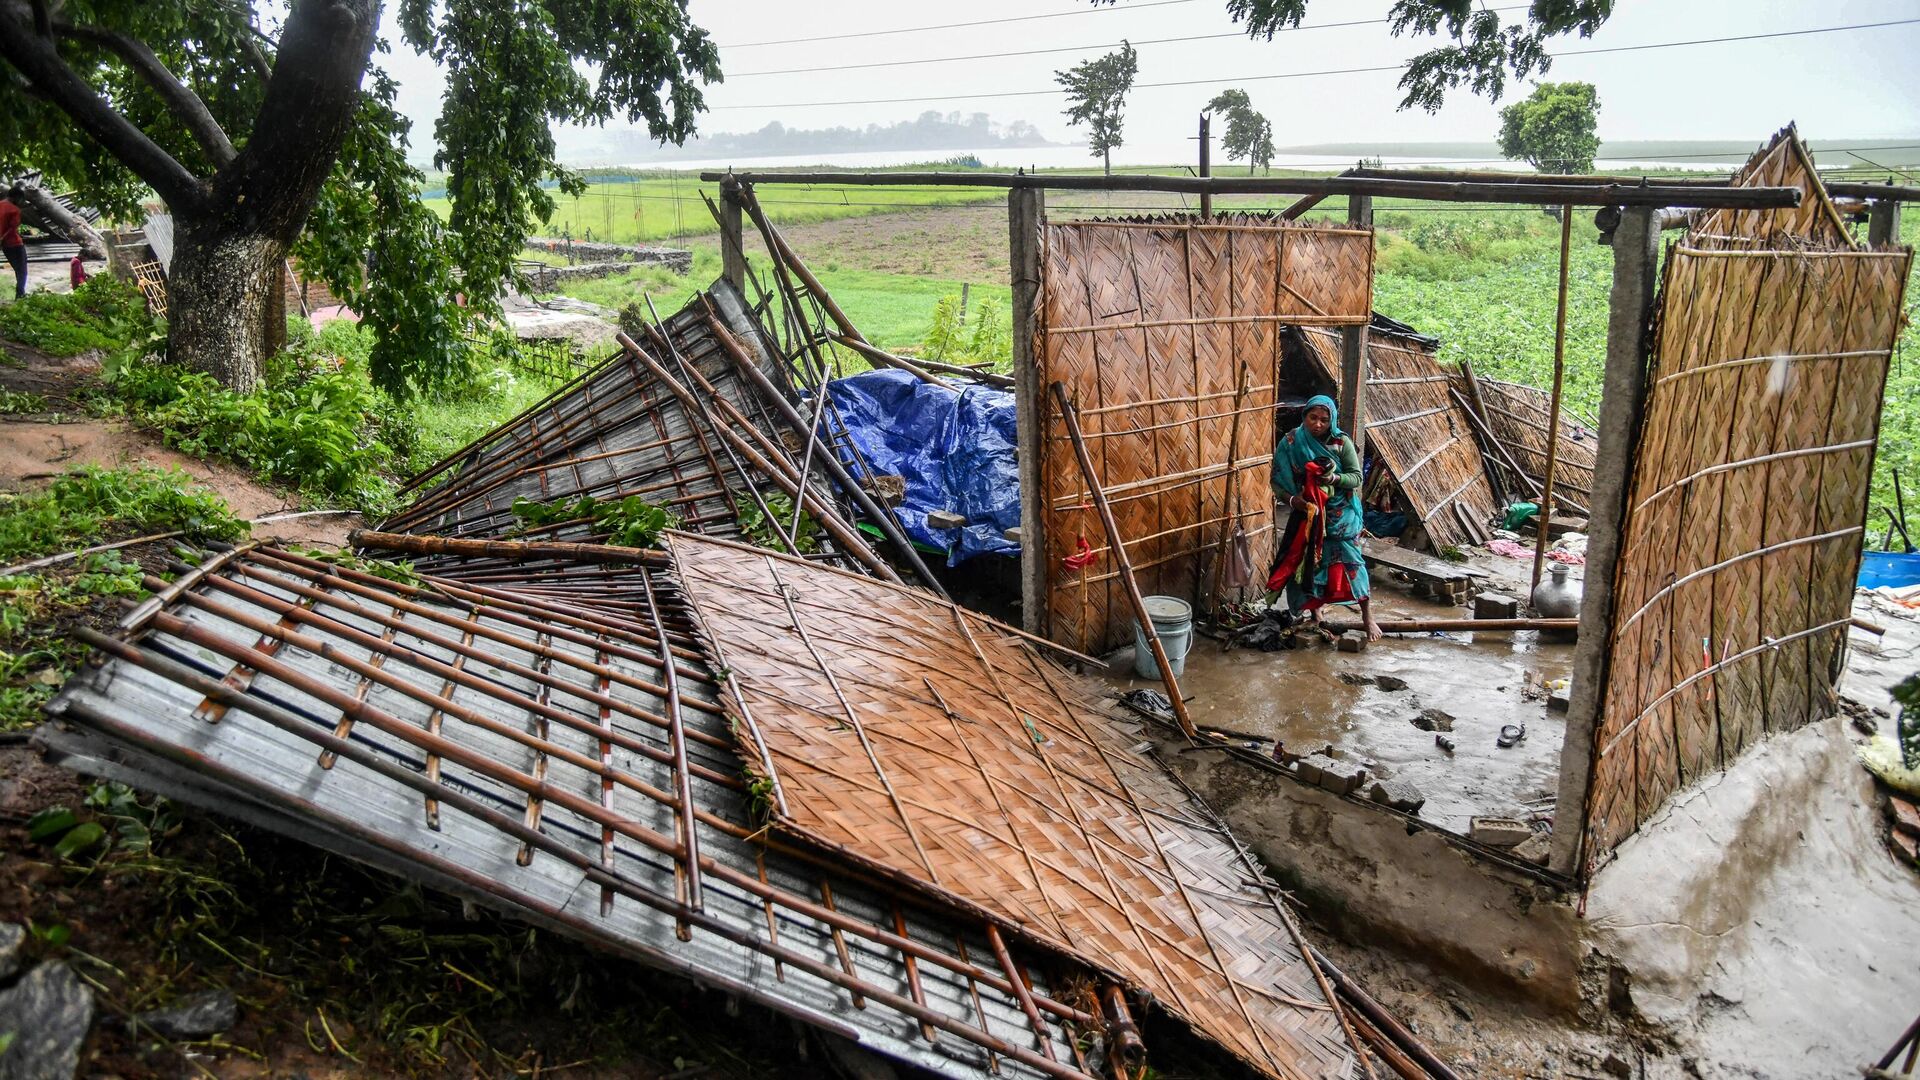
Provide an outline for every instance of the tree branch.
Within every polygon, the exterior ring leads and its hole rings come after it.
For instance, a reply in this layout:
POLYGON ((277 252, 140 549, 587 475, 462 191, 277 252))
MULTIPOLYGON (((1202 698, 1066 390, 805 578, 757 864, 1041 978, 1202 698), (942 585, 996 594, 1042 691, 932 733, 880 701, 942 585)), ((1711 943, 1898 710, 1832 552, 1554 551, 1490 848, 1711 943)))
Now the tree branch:
POLYGON ((198 95, 177 79, 145 43, 121 31, 61 22, 54 25, 54 34, 92 44, 115 54, 152 87, 199 144, 217 169, 233 159, 235 150, 229 138, 198 95))
POLYGON ((67 114, 79 128, 114 155, 176 210, 199 210, 208 192, 205 184, 110 105, 60 57, 51 36, 34 31, 36 9, 17 0, 0 0, 0 57, 12 65, 53 104, 67 114))

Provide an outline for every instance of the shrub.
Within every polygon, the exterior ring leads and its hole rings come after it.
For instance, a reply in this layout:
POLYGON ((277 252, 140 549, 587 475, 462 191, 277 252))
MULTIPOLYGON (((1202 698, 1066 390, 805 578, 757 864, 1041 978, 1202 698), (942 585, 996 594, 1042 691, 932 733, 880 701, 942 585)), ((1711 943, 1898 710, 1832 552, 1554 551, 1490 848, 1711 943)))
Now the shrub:
POLYGON ((53 356, 70 357, 92 350, 113 351, 155 333, 156 323, 146 312, 143 298, 136 289, 106 274, 96 275, 70 294, 36 292, 0 308, 0 335, 53 356))
POLYGON ((250 527, 232 515, 224 501, 180 471, 145 468, 124 470, 83 467, 62 474, 43 490, 8 498, 0 515, 0 559, 9 562, 115 538, 180 530, 199 536, 229 541, 244 538, 250 527))

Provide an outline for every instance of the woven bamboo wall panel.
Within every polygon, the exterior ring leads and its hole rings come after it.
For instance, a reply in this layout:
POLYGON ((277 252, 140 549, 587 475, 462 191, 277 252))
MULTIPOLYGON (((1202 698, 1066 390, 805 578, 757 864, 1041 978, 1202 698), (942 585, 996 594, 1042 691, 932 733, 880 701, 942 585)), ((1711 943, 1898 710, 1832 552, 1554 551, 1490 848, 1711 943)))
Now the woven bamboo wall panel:
MULTIPOLYGON (((1477 390, 1488 431, 1503 445, 1522 474, 1538 488, 1544 484, 1550 412, 1550 392, 1535 387, 1477 376, 1470 383, 1464 372, 1452 372, 1454 388, 1471 403, 1477 390)), ((1555 468, 1556 505, 1564 505, 1567 498, 1583 514, 1591 504, 1592 479, 1597 447, 1596 425, 1590 420, 1570 414, 1563 403, 1555 468)))
MULTIPOLYGON (((1460 520, 1462 512, 1480 524, 1490 520, 1496 507, 1467 414, 1453 401, 1449 379, 1422 340, 1374 332, 1368 337, 1367 442, 1401 487, 1417 519, 1437 546, 1469 546, 1475 542, 1460 520)), ((1301 328, 1288 335, 1330 381, 1341 383, 1340 334, 1323 328, 1301 328)))
MULTIPOLYGON (((1273 447, 1273 410, 1282 324, 1333 326, 1365 323, 1370 311, 1373 246, 1370 230, 1285 225, 1248 216, 1218 216, 1204 226, 1189 218, 1049 224, 1044 232, 1035 352, 1042 388, 1057 380, 1066 384, 1143 591, 1198 600, 1211 592, 1217 552, 1238 526, 1250 534, 1256 566, 1265 566, 1273 544, 1272 501, 1265 468, 1273 447)), ((1130 639, 1131 618, 1112 556, 1061 420, 1049 398, 1040 461, 1044 535, 1041 549, 1048 566, 1047 636, 1077 649, 1099 651, 1130 639), (1078 571, 1064 564, 1085 542, 1093 561, 1078 571)))
POLYGON ((1052 665, 1008 628, 927 594, 736 545, 674 533, 669 542, 680 579, 707 639, 739 690, 749 759, 771 763, 777 825, 860 859, 881 873, 963 902, 1138 988, 1269 1077, 1350 1076, 1351 1053, 1288 915, 1249 877, 1251 864, 1156 760, 1131 751, 1139 736, 1101 710, 1101 688, 1052 665))
POLYGON ((1688 243, 1702 247, 1783 247, 1783 241, 1809 242, 1819 247, 1855 246, 1850 230, 1820 183, 1812 156, 1791 124, 1762 146, 1733 177, 1733 186, 1764 187, 1797 187, 1804 193, 1799 206, 1789 208, 1697 211, 1689 231, 1688 243))
POLYGON ((1702 249, 1682 246, 1670 253, 1663 280, 1652 366, 1616 574, 1612 649, 1586 824, 1588 859, 1599 861, 1682 787, 1726 766, 1757 739, 1830 715, 1861 545, 1879 412, 1911 251, 1702 249))

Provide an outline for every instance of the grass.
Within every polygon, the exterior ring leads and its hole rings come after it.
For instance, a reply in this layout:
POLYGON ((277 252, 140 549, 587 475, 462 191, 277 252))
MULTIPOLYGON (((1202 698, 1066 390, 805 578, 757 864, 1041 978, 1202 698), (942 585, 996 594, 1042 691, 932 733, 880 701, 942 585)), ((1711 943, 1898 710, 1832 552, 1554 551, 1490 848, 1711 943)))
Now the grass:
POLYGON ((101 273, 70 293, 36 292, 0 307, 0 335, 54 357, 69 357, 92 351, 111 351, 153 331, 140 292, 110 276, 101 273))
MULTIPOLYGON (((700 194, 719 200, 718 184, 702 184, 693 173, 649 174, 632 182, 593 182, 584 196, 572 197, 555 192, 556 210, 539 231, 544 235, 612 242, 655 242, 718 234, 718 228, 700 194)), ((1004 201, 1005 191, 990 188, 784 186, 760 192, 760 201, 772 222, 782 225, 815 223, 905 210, 1004 201)), ((445 216, 450 213, 450 203, 444 198, 429 199, 426 204, 445 216)))

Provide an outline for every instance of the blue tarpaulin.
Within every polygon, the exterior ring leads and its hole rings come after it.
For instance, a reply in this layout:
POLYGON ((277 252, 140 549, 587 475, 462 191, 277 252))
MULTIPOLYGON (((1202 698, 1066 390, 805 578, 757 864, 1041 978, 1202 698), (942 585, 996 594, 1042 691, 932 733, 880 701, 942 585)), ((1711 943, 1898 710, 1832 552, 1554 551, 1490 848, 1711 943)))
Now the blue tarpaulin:
POLYGON ((831 381, 828 390, 853 445, 875 475, 901 475, 906 483, 905 501, 894 512, 912 541, 946 553, 950 567, 982 553, 1017 555, 1020 546, 1003 538, 1004 530, 1019 526, 1020 500, 1016 458, 1017 436, 1013 394, 980 385, 933 386, 904 371, 885 368, 831 381), (927 513, 944 510, 963 516, 970 524, 958 529, 929 529, 927 513))

